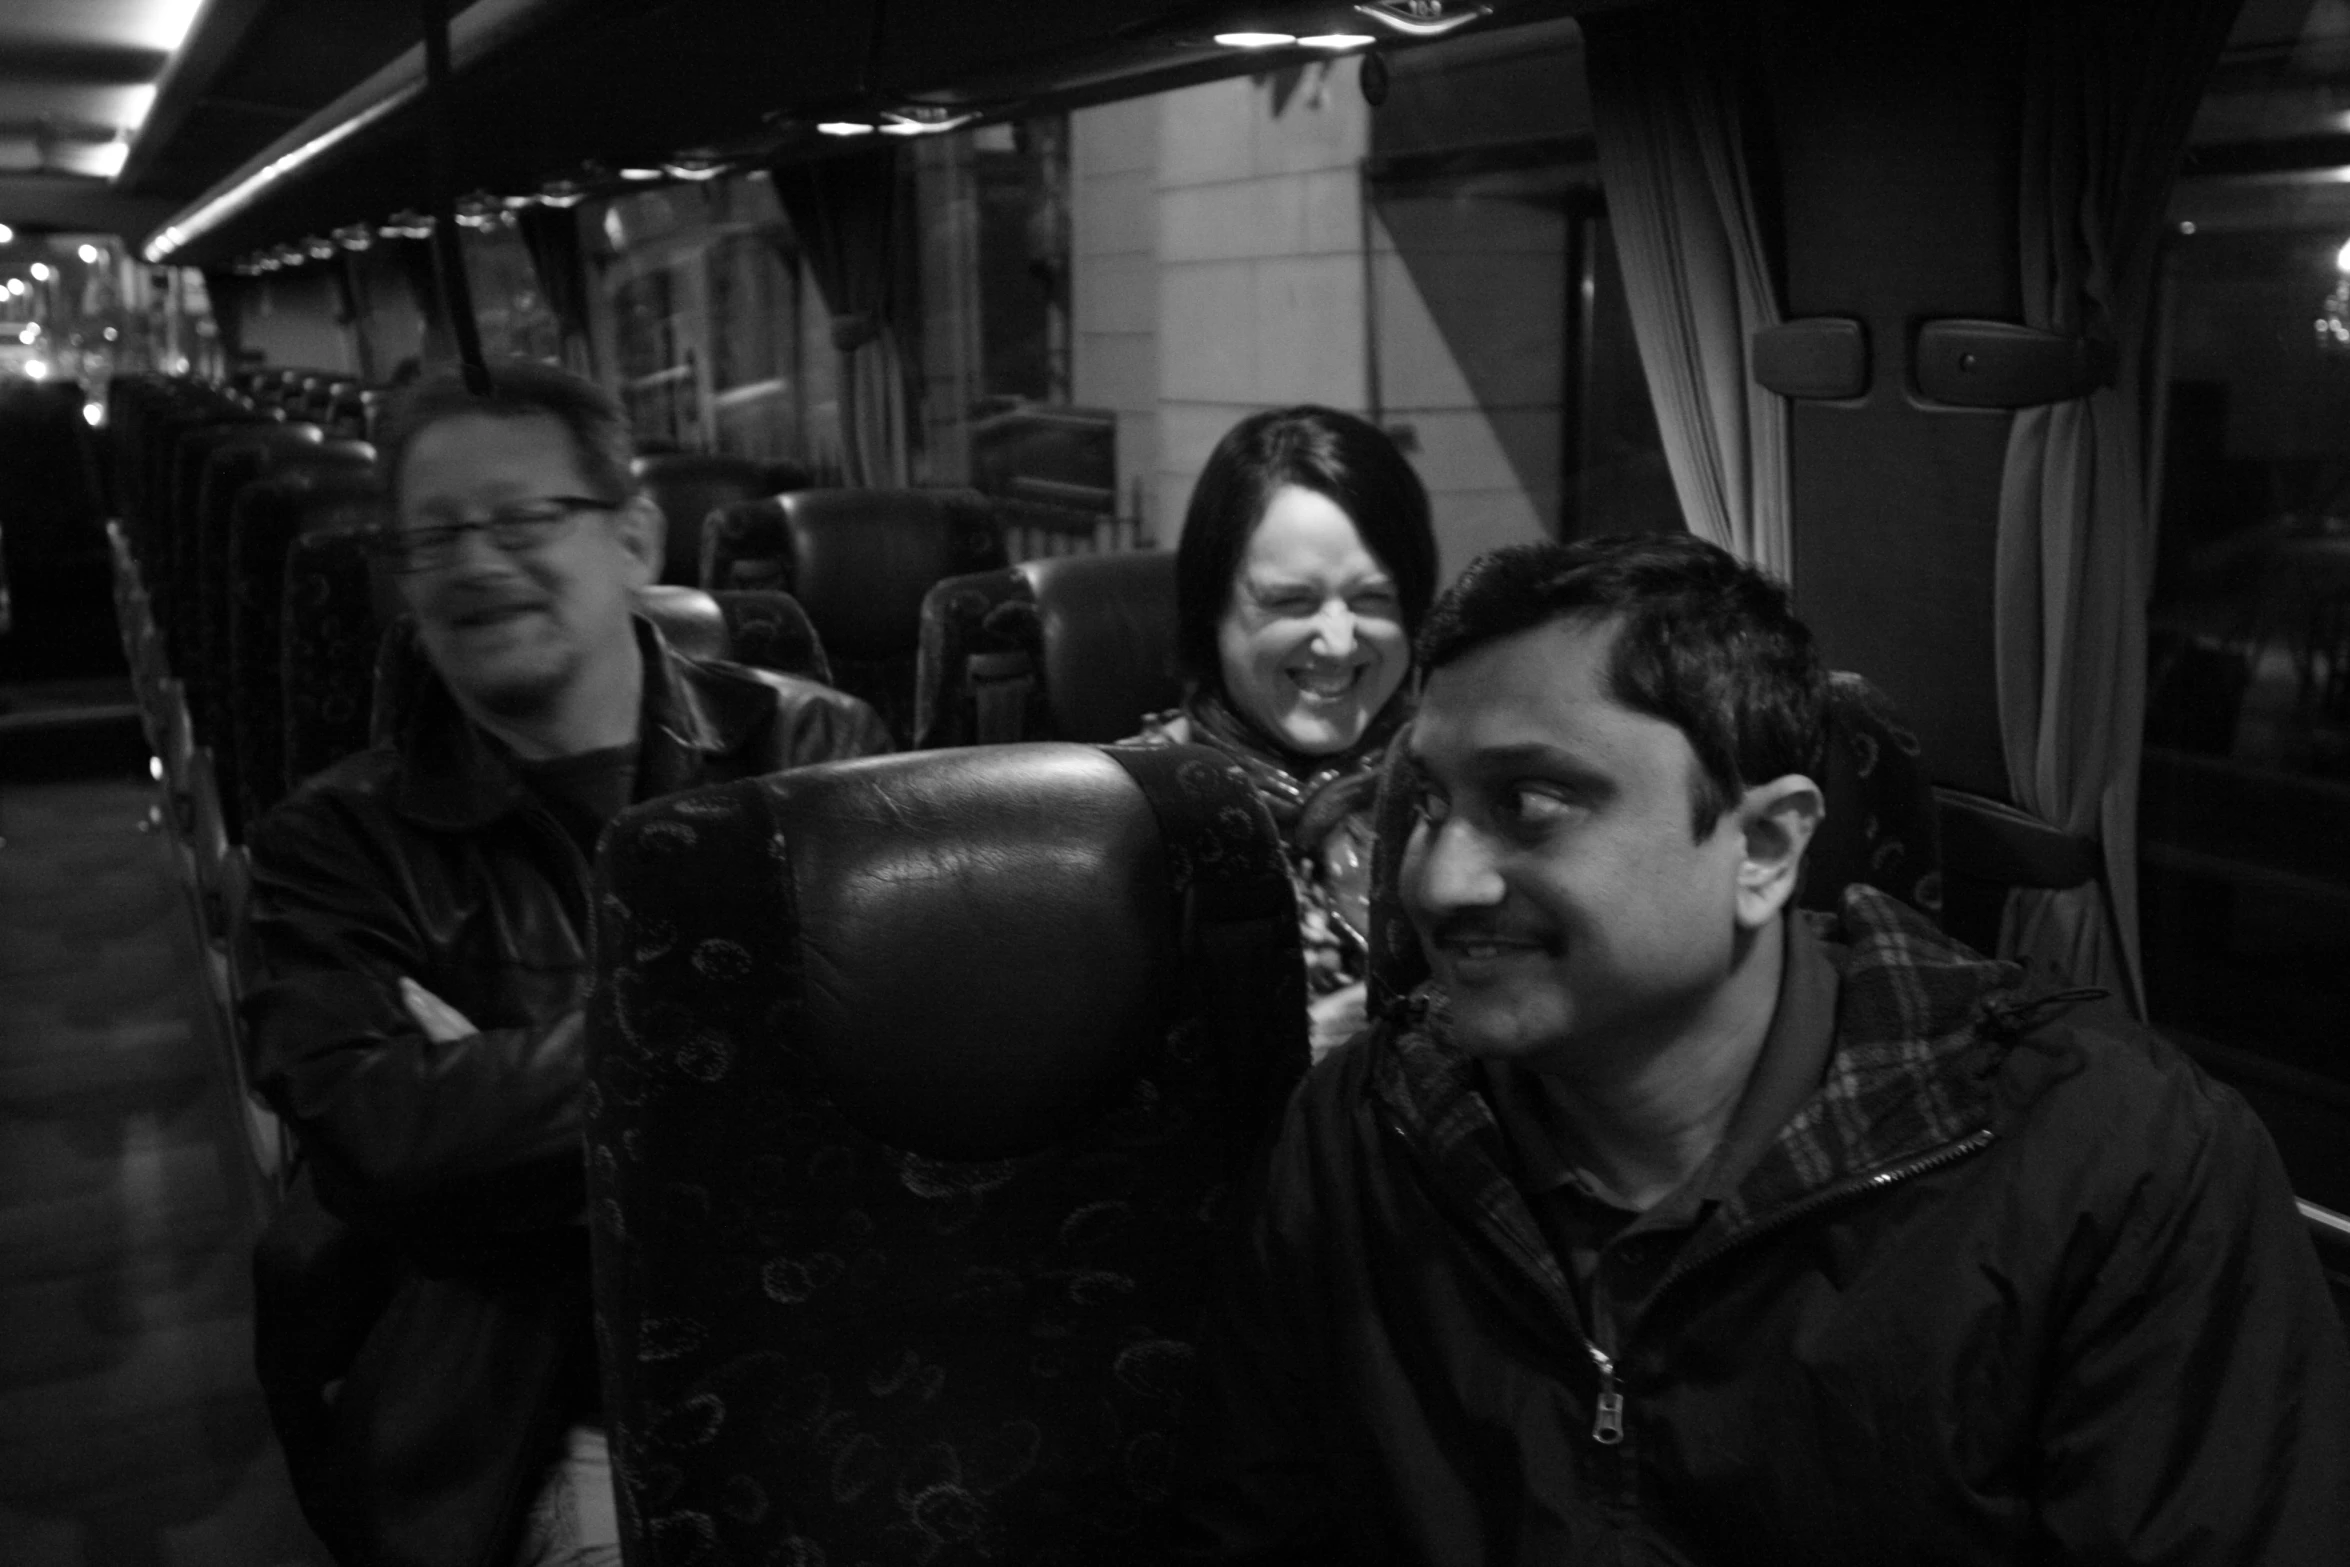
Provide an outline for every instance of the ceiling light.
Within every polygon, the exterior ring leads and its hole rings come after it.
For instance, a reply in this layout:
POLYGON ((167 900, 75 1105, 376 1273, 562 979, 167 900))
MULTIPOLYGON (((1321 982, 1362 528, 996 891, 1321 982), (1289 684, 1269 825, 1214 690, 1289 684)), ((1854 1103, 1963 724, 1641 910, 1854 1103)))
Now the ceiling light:
POLYGON ((575 180, 559 180, 549 181, 540 188, 539 199, 544 205, 560 209, 566 209, 576 206, 587 198, 588 191, 586 186, 575 180))
POLYGON ((37 358, 26 362, 24 366, 24 373, 30 380, 41 380, 46 378, 49 372, 49 367, 47 363, 37 358))
POLYGON ((1291 45, 1298 41, 1295 34, 1264 31, 1235 31, 1214 35, 1214 42, 1221 46, 1238 49, 1264 49, 1291 45))
POLYGON ((85 264, 95 265, 101 260, 101 252, 92 244, 84 243, 78 249, 77 256, 85 264))
POLYGON ((303 248, 312 260, 329 260, 338 254, 338 246, 330 239, 314 236, 301 242, 303 248))
POLYGON ((931 105, 913 105, 897 110, 887 111, 882 116, 879 128, 883 133, 900 136, 932 135, 953 131, 969 124, 980 117, 975 112, 959 113, 931 105))
POLYGON ((624 167, 619 170, 620 177, 625 180, 641 182, 662 180, 667 176, 658 168, 636 167, 624 167))
POLYGON ((19 342, 24 345, 30 345, 37 341, 40 334, 38 323, 29 323, 19 332, 19 342))
POLYGON ((86 401, 83 410, 85 422, 95 429, 105 424, 106 414, 105 404, 97 401, 86 401))
POLYGON ((503 208, 496 198, 485 192, 478 191, 456 199, 453 205, 454 216, 461 226, 482 230, 492 227, 503 212, 503 208))
POLYGON ((665 172, 673 178, 692 181, 705 181, 727 173, 727 165, 713 153, 706 150, 696 150, 681 154, 664 165, 665 172))
POLYGON ((1325 34, 1302 36, 1297 39, 1298 44, 1304 47, 1337 51, 1369 46, 1379 41, 1372 35, 1356 33, 1333 32, 1325 34))
POLYGON ((1356 5, 1356 11, 1399 33, 1414 37, 1429 38, 1444 36, 1490 13, 1490 6, 1470 5, 1449 13, 1445 0, 1370 0, 1356 5))
POLYGON ((2350 274, 2350 242, 2346 242, 2338 251, 2335 258, 2337 270, 2345 274, 2350 274))
POLYGON ((34 261, 28 269, 31 277, 35 282, 48 282, 52 274, 50 267, 44 261, 34 261))
POLYGON ((429 239, 433 232, 433 219, 409 209, 395 214, 380 227, 379 234, 385 238, 418 240, 429 239))
POLYGON ((9 296, 14 297, 21 297, 26 291, 26 284, 22 278, 12 278, 7 281, 6 289, 9 296))
POLYGON ((356 223, 333 230, 333 240, 344 249, 356 252, 368 250, 372 246, 375 237, 371 229, 363 223, 356 223))
POLYGON ((12 243, 15 237, 14 230, 8 225, 0 222, 0 245, 12 243))
POLYGON ((819 133, 830 136, 843 137, 863 136, 874 133, 878 127, 871 122, 843 119, 819 122, 816 127, 819 133))

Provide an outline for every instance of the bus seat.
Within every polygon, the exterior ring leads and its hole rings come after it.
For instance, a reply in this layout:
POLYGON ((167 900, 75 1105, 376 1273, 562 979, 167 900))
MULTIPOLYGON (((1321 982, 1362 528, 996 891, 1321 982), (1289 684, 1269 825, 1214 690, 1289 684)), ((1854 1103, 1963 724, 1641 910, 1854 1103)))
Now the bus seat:
POLYGON ((807 489, 725 509, 706 540, 701 580, 709 588, 775 588, 792 594, 817 629, 840 688, 874 705, 900 745, 913 735, 916 671, 924 596, 943 579, 1004 566, 1005 556, 992 505, 975 492, 952 490, 807 489))
MULTIPOLYGON (((398 595, 388 572, 380 571, 372 537, 380 524, 371 520, 367 526, 303 530, 289 545, 281 619, 284 787, 289 790, 335 761, 367 748, 376 657, 383 628, 399 611, 398 595)), ((380 517, 383 501, 376 499, 370 517, 380 517)))
MULTIPOLYGON (((689 658, 730 661, 823 681, 827 672, 822 649, 805 617, 785 594, 771 593, 713 595, 696 588, 661 583, 638 590, 637 607, 657 626, 672 649, 689 658)), ((373 673, 369 725, 371 741, 380 744, 395 739, 413 707, 416 690, 428 673, 411 614, 401 612, 388 622, 382 636, 373 673)))
POLYGON ((1178 704, 1182 681, 1176 665, 1176 594, 1173 552, 1152 551, 1047 558, 992 572, 950 578, 933 586, 923 605, 914 745, 925 748, 1049 739, 1105 743, 1134 735, 1146 715, 1178 704))
POLYGON ((744 665, 796 674, 829 686, 832 682, 831 668, 817 633, 802 608, 787 594, 773 591, 719 590, 708 593, 726 622, 726 657, 744 665))
MULTIPOLYGON (((1927 776, 1916 734, 1881 690, 1856 672, 1832 671, 1828 676, 1821 786, 1826 813, 1807 853, 1795 903, 1798 908, 1833 913, 1846 887, 1862 883, 1889 893, 1938 923, 1943 917, 1945 835, 1949 818, 1927 776)), ((1374 807, 1376 829, 1372 881, 1368 1008, 1373 1016, 1404 998, 1428 977, 1427 965, 1403 907, 1398 884, 1401 855, 1411 832, 1417 803, 1391 753, 1374 807)))
POLYGON ((945 1528, 1001 1561, 1150 1562, 1163 1532, 1154 1525, 1225 1208, 1307 1059, 1295 910, 1271 822, 1238 772, 1208 750, 1028 746, 913 753, 811 767, 672 797, 628 811, 608 831, 598 865, 599 973, 589 1010, 588 1175, 596 1303, 624 1552, 632 1559, 896 1561, 945 1528))
POLYGON ((183 546, 192 557, 187 604, 189 659, 183 673, 189 692, 197 738, 225 758, 224 727, 233 717, 225 700, 227 571, 234 502, 241 489, 266 474, 280 455, 315 448, 324 436, 318 425, 302 422, 257 425, 214 443, 202 463, 191 526, 183 530, 183 546))
POLYGON ((767 495, 768 465, 746 457, 701 453, 666 453, 636 456, 630 467, 638 483, 664 516, 666 531, 661 582, 689 586, 697 582, 705 520, 719 507, 767 495))
POLYGON ((283 611, 288 561, 294 540, 304 532, 375 527, 383 504, 373 478, 371 452, 363 443, 328 441, 309 449, 303 462, 284 461, 273 474, 246 487, 238 496, 231 515, 224 612, 227 714, 221 741, 227 761, 221 800, 231 840, 242 843, 246 827, 286 793, 283 611))
MULTIPOLYGON (((1938 786, 1934 789, 1944 849, 1948 896, 1945 923, 1954 936, 1983 952, 1996 951, 2008 891, 2018 888, 2057 890, 2096 886, 2109 920, 2116 916, 2105 879, 2102 850, 2095 839, 2071 833, 2009 803, 1958 788, 1938 786)), ((2057 983, 2072 983, 2068 975, 2049 975, 2057 983)))
POLYGON ((1855 672, 1835 671, 1829 674, 1826 747, 1819 782, 1828 810, 1805 855, 1796 906, 1834 913, 1845 887, 1861 882, 1885 890, 1938 923, 1943 905, 1941 825, 1933 790, 1925 774, 1917 735, 1881 690, 1855 672))

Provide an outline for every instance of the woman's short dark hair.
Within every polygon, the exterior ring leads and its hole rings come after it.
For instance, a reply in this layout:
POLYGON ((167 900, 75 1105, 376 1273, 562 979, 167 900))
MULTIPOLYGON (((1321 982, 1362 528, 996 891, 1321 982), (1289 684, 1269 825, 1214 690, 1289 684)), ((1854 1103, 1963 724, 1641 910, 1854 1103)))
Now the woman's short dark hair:
POLYGON ((1324 406, 1302 405, 1251 415, 1231 428, 1215 447, 1192 492, 1177 555, 1179 661, 1189 686, 1214 693, 1223 689, 1218 634, 1249 539, 1279 489, 1294 484, 1327 497, 1349 517, 1370 552, 1394 579, 1407 635, 1416 633, 1434 595, 1437 561, 1426 490, 1391 438, 1365 420, 1324 406))
POLYGON ((510 418, 545 417, 556 421, 568 436, 582 477, 600 498, 618 502, 637 490, 631 469, 633 453, 628 420, 618 401, 602 387, 569 371, 541 362, 517 359, 492 362, 487 391, 472 390, 457 367, 434 370, 400 391, 389 405, 379 452, 385 484, 396 509, 401 466, 415 439, 434 424, 468 415, 510 418))
POLYGON ((1717 547, 1689 535, 1616 535, 1568 545, 1532 544, 1499 548, 1474 561, 1431 611, 1416 645, 1420 666, 1430 674, 1489 642, 1565 618, 1618 627, 1610 653, 1609 694, 1622 706, 1674 725, 1686 735, 1701 765, 1693 789, 1693 831, 1702 839, 1750 787, 1794 772, 1816 776, 1823 745, 1826 681, 1810 632, 1794 614, 1784 585, 1717 547))

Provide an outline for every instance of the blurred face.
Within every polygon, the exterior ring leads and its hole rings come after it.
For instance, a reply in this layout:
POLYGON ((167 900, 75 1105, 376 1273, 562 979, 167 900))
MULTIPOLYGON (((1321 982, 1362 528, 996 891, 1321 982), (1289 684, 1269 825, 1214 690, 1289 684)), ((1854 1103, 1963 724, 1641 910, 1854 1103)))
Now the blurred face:
POLYGON ((540 537, 503 547, 478 527, 459 534, 440 555, 401 579, 427 655, 458 695, 494 715, 512 718, 547 712, 588 670, 636 655, 631 619, 634 590, 651 580, 651 548, 657 541, 643 503, 550 507, 552 500, 597 500, 562 425, 551 416, 499 417, 469 413, 430 425, 408 447, 399 476, 399 525, 404 532, 537 514, 540 537))
POLYGON ((1409 671, 1410 651, 1395 583, 1364 543, 1347 514, 1328 497, 1297 485, 1276 491, 1243 554, 1217 640, 1226 692, 1237 711, 1286 748, 1307 755, 1337 754, 1354 745, 1409 671))
POLYGON ((1685 735, 1671 724, 1619 705, 1604 688, 1614 626, 1561 620, 1490 643, 1443 667, 1429 679, 1407 745, 1425 800, 1401 867, 1401 895, 1435 973, 1451 997, 1455 1040, 1464 1050, 1558 1073, 1629 1058, 1690 1028, 1725 993, 1743 927, 1763 916, 1740 899, 1740 871, 1748 853, 1739 811, 1726 812, 1703 840, 1691 835, 1691 800, 1699 763, 1685 735))

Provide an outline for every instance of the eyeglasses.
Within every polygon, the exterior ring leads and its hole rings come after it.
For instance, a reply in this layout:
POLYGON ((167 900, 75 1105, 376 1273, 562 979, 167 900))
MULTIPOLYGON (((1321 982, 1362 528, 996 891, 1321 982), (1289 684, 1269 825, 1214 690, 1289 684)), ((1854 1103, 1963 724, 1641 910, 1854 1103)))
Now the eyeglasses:
POLYGON ((555 496, 508 504, 477 520, 386 531, 378 537, 377 548, 394 572, 415 573, 443 568, 455 559, 459 539, 469 531, 482 531, 496 548, 507 553, 524 552, 545 546, 566 533, 577 516, 585 512, 614 510, 617 503, 593 497, 555 496))

